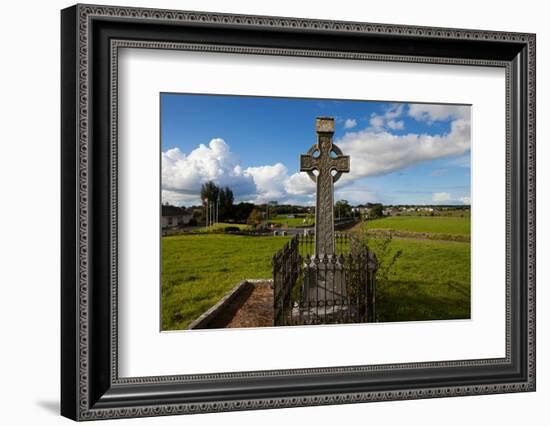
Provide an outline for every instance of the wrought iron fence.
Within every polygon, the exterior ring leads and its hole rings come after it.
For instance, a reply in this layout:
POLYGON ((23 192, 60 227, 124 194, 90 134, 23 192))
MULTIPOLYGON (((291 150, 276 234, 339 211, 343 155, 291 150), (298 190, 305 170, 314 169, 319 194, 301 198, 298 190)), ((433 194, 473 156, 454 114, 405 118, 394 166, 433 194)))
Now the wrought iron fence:
POLYGON ((279 326, 315 324, 360 323, 375 321, 376 276, 377 262, 375 255, 358 238, 345 234, 336 234, 334 255, 317 256, 313 254, 314 244, 314 236, 296 235, 280 250, 273 256, 274 314, 274 325, 279 326))

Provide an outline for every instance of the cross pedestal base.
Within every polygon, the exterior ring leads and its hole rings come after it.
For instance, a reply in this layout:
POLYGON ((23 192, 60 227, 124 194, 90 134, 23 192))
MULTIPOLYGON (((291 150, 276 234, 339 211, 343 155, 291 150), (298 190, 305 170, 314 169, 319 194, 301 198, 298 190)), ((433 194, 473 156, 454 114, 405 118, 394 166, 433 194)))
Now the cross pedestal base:
POLYGON ((328 262, 321 262, 317 264, 312 263, 304 268, 304 280, 302 286, 302 315, 318 319, 324 322, 332 317, 340 317, 346 315, 349 308, 348 292, 343 265, 335 258, 333 262, 332 256, 328 256, 328 262))

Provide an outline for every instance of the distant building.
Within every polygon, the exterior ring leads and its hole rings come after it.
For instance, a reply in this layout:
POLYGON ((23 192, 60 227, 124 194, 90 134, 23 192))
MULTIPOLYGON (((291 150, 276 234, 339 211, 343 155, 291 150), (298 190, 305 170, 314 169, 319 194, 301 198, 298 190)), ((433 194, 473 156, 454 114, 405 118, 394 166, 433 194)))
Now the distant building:
POLYGON ((357 212, 362 215, 368 215, 371 209, 370 207, 363 205, 359 205, 353 208, 354 213, 355 212, 357 212))
POLYGON ((188 224, 192 217, 192 214, 182 207, 178 207, 169 205, 162 205, 162 229, 173 228, 184 225, 188 224))
POLYGON ((394 207, 390 207, 385 209, 382 211, 383 216, 394 216, 398 214, 399 213, 399 209, 394 207))

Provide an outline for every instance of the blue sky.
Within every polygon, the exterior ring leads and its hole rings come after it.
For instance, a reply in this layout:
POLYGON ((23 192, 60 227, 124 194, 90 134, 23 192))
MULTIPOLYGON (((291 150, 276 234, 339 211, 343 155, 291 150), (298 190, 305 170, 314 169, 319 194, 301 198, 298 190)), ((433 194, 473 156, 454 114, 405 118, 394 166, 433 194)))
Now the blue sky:
POLYGON ((162 93, 161 100, 162 200, 179 205, 199 204, 200 183, 210 180, 233 189, 237 201, 265 202, 275 200, 281 203, 314 204, 315 187, 304 173, 299 173, 299 156, 316 142, 315 117, 330 116, 335 118, 334 142, 351 158, 351 171, 336 184, 335 200, 346 199, 352 203, 380 202, 387 204, 470 204, 470 106, 287 98, 175 94, 162 93))

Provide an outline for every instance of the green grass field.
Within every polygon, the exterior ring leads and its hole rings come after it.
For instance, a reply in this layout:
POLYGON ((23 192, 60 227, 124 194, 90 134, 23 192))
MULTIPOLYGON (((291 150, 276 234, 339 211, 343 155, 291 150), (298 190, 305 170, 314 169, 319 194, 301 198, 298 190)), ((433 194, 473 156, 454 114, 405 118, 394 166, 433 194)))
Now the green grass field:
POLYGON ((270 278, 272 274, 271 261, 273 254, 285 244, 289 237, 261 237, 215 234, 206 234, 202 235, 181 235, 162 238, 162 330, 184 329, 196 318, 211 307, 229 290, 245 278, 270 278))
POLYGON ((302 215, 292 218, 286 217, 289 215, 276 215, 275 217, 269 218, 268 222, 292 228, 301 227, 314 226, 314 215, 302 215), (303 221, 306 220, 306 222, 303 221))
MULTIPOLYGON (((387 281, 377 280, 377 299, 376 303, 378 320, 383 322, 421 320, 462 319, 470 318, 470 244, 461 242, 434 241, 417 239, 405 239, 393 238, 390 244, 391 252, 401 250, 402 254, 397 260, 389 274, 387 281)), ((373 248, 376 253, 376 243, 373 248)))
POLYGON ((192 232, 223 232, 226 227, 234 227, 238 228, 242 231, 249 230, 251 226, 244 224, 233 223, 225 222, 219 222, 212 225, 207 228, 206 227, 195 230, 192 232))
MULTIPOLYGON (((450 319, 464 319, 470 317, 470 242, 444 241, 439 240, 452 240, 454 236, 469 238, 470 232, 470 218, 468 213, 465 217, 396 216, 367 221, 367 230, 380 229, 397 231, 397 236, 401 232, 405 235, 416 235, 421 238, 404 238, 394 237, 390 243, 389 257, 398 250, 402 253, 395 263, 386 281, 379 279, 377 286, 377 316, 379 321, 387 322, 398 321, 450 319), (427 239, 423 237, 434 238, 434 240, 427 239)), ((382 239, 370 237, 371 245, 375 252, 382 239)), ((360 226, 355 230, 359 232, 365 228, 360 226)))
MULTIPOLYGON (((196 318, 216 303, 225 293, 242 280, 248 278, 272 278, 271 259, 274 254, 290 237, 259 237, 251 236, 205 233, 201 234, 162 237, 162 330, 184 329, 196 318)), ((422 320, 464 319, 470 317, 470 242, 432 240, 424 238, 402 238, 394 237, 389 244, 389 255, 401 250, 401 254, 385 279, 379 279, 377 285, 377 319, 384 322, 422 320)), ((470 228, 469 217, 418 217, 408 216, 387 218, 369 221, 367 229, 389 229, 434 235, 468 235, 470 228)), ((384 238, 374 238, 370 235, 370 247, 377 253, 384 238)), ((357 227, 356 232, 361 232, 361 227, 357 227)), ((223 227, 231 224, 219 224, 223 227)))
POLYGON ((398 231, 404 231, 428 233, 470 235, 470 218, 468 217, 411 216, 394 216, 379 219, 367 220, 367 229, 392 229, 398 231))

